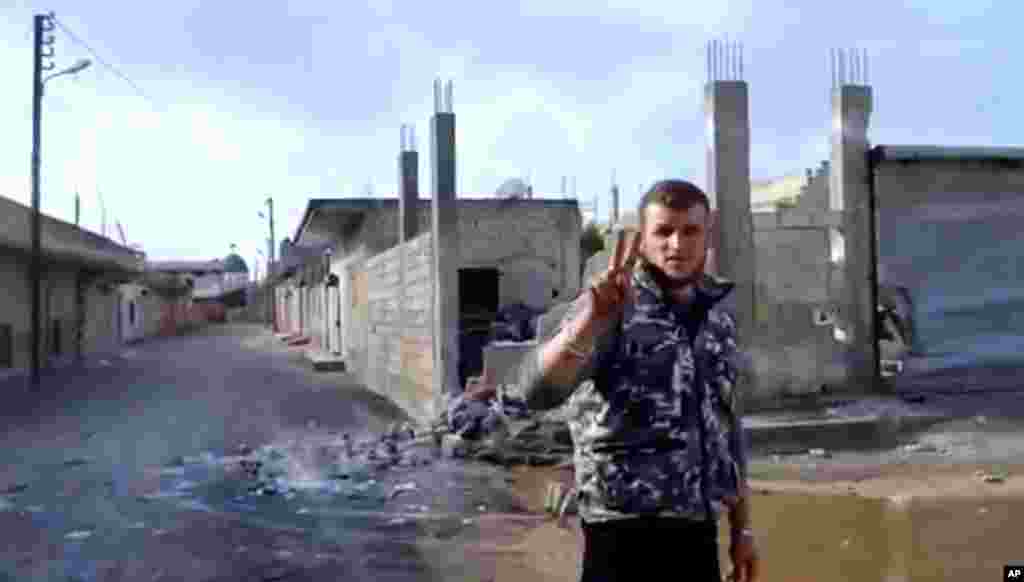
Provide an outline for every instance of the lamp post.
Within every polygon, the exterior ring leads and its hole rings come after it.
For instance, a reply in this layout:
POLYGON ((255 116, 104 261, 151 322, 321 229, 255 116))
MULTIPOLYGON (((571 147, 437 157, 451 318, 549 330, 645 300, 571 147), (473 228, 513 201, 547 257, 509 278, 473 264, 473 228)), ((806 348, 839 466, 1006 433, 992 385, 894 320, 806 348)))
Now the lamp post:
POLYGON ((31 314, 32 320, 31 383, 33 389, 38 389, 40 384, 42 322, 41 321, 41 282, 42 276, 40 175, 42 99, 46 82, 58 76, 76 74, 89 67, 92 63, 87 59, 81 59, 72 66, 43 78, 43 72, 55 68, 52 62, 44 64, 43 60, 54 56, 52 45, 55 39, 52 35, 44 38, 44 34, 53 30, 52 14, 50 15, 35 15, 34 20, 33 106, 33 142, 31 162, 32 200, 32 221, 31 225, 32 247, 31 269, 32 303, 31 314), (44 47, 51 47, 49 51, 44 51, 44 47))

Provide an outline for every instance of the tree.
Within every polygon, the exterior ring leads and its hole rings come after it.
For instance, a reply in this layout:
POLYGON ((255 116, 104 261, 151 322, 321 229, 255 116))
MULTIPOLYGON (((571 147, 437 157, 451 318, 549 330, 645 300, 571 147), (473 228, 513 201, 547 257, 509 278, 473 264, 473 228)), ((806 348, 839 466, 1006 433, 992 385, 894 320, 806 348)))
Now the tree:
POLYGON ((581 233, 580 243, 581 257, 581 274, 585 268, 586 263, 591 257, 605 249, 605 242, 601 227, 594 221, 590 221, 583 229, 581 233))

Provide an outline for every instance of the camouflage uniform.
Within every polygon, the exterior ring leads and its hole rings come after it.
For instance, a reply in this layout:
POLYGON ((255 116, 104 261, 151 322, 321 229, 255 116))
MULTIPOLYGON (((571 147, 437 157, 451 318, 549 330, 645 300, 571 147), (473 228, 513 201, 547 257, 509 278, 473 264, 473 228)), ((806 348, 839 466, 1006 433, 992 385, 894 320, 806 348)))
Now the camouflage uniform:
MULTIPOLYGON (((597 340, 595 352, 583 366, 576 389, 547 385, 540 376, 536 351, 525 359, 520 383, 531 409, 555 408, 568 397, 580 517, 589 523, 641 516, 687 518, 693 520, 718 519, 724 496, 735 496, 745 480, 746 456, 735 390, 739 368, 734 319, 717 305, 734 288, 730 282, 706 275, 697 283, 691 301, 684 305, 669 299, 655 281, 648 266, 641 264, 633 272, 635 302, 628 302, 618 328, 597 340)), ((562 326, 573 319, 590 296, 583 293, 562 321, 562 326)))

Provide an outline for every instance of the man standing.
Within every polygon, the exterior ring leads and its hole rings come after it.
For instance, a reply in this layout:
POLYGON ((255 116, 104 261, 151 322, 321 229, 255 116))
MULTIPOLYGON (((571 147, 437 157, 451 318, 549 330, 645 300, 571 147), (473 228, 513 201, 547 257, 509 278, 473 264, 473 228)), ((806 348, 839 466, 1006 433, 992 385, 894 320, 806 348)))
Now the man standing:
POLYGON ((636 579, 640 569, 678 580, 721 581, 717 539, 717 519, 724 506, 730 511, 732 580, 751 582, 757 579, 758 557, 750 524, 745 445, 735 386, 739 368, 734 319, 717 305, 732 290, 732 284, 704 273, 710 222, 709 200, 697 186, 677 179, 657 182, 643 197, 638 208, 639 230, 628 245, 621 231, 609 267, 577 298, 554 335, 524 360, 521 383, 528 406, 536 410, 550 409, 568 401, 573 415, 569 423, 575 450, 576 488, 584 538, 582 582, 636 579))

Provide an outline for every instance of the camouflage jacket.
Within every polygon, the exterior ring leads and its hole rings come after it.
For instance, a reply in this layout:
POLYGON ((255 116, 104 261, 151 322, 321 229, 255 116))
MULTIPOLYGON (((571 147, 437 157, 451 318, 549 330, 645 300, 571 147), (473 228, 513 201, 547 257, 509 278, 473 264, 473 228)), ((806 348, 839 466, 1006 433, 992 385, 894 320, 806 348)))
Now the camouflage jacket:
MULTIPOLYGON (((633 274, 635 304, 628 305, 618 327, 598 340, 595 351, 582 369, 575 389, 550 385, 541 378, 536 351, 526 357, 521 372, 521 386, 529 406, 534 409, 553 408, 568 400, 569 424, 573 441, 579 513, 587 523, 645 515, 717 520, 724 497, 736 495, 745 484, 746 456, 742 425, 735 390, 739 368, 734 319, 717 305, 733 288, 732 283, 706 275, 696 286, 692 302, 683 306, 668 298, 645 267, 639 265, 633 274)), ((583 294, 562 320, 562 326, 573 319, 589 297, 583 294)))

